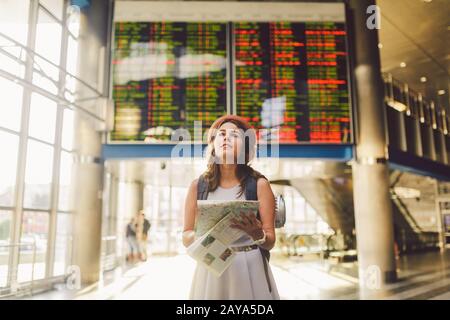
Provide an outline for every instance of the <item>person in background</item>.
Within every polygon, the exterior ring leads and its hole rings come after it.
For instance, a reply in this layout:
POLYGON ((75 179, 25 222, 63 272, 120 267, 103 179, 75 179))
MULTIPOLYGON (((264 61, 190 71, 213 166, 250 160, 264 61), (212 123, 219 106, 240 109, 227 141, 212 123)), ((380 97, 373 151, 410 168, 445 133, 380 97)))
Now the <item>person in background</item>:
POLYGON ((138 243, 137 238, 137 221, 136 217, 132 217, 126 228, 126 237, 129 248, 129 251, 126 258, 126 261, 130 263, 134 263, 134 262, 138 261, 140 252, 138 243))
POLYGON ((141 261, 146 261, 147 259, 147 249, 148 237, 148 233, 151 227, 151 224, 148 219, 145 218, 145 212, 141 209, 138 214, 138 224, 137 222, 138 228, 137 227, 138 233, 138 238, 140 258, 141 261))

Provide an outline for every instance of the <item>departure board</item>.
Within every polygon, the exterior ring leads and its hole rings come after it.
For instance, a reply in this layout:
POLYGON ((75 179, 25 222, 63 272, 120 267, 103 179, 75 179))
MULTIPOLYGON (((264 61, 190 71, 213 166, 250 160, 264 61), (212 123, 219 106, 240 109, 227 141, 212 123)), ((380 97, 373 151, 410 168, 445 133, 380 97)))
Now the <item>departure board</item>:
POLYGON ((243 116, 257 130, 259 141, 277 141, 281 143, 352 143, 351 120, 351 111, 347 68, 346 31, 344 22, 308 21, 247 22, 243 21, 229 22, 121 22, 115 22, 113 61, 113 96, 115 103, 115 125, 110 137, 114 141, 170 141, 172 131, 179 128, 186 128, 193 138, 194 120, 202 121, 202 133, 220 116, 228 112, 243 116))
POLYGON ((233 24, 234 43, 235 89, 236 113, 249 121, 259 133, 259 139, 284 143, 308 142, 313 143, 340 143, 351 142, 350 109, 347 70, 346 35, 344 23, 321 22, 238 22, 233 24))
POLYGON ((208 128, 214 120, 227 112, 227 23, 181 22, 115 22, 113 61, 113 97, 115 102, 114 129, 111 133, 111 140, 128 141, 146 141, 150 142, 169 141, 174 130, 181 128, 187 129, 193 138, 194 120, 202 121, 203 130, 208 128))

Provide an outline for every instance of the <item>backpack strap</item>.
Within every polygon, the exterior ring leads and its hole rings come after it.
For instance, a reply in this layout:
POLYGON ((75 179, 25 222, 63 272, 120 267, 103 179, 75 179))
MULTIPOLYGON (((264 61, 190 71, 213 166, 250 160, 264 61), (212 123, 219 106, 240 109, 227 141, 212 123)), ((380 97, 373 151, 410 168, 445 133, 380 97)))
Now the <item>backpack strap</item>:
POLYGON ((203 177, 203 173, 198 179, 197 190, 197 200, 206 200, 208 195, 208 184, 207 180, 203 177))
POLYGON ((256 179, 252 176, 249 176, 247 179, 245 186, 245 190, 246 200, 257 200, 257 183, 256 179))
MULTIPOLYGON (((257 179, 250 175, 246 180, 245 189, 246 200, 258 200, 257 193, 257 179)), ((257 247, 261 250, 260 251, 262 256, 264 266, 265 274, 268 286, 270 292, 272 291, 271 286, 268 270, 268 262, 270 259, 270 251, 265 249, 260 246, 257 247)), ((258 209, 257 214, 257 219, 260 220, 260 214, 258 209)))
MULTIPOLYGON (((247 178, 245 185, 245 194, 246 200, 254 200, 254 201, 258 200, 257 191, 257 179, 254 177, 250 175, 247 178)), ((257 215, 257 219, 261 220, 260 219, 260 214, 258 209, 257 215)))

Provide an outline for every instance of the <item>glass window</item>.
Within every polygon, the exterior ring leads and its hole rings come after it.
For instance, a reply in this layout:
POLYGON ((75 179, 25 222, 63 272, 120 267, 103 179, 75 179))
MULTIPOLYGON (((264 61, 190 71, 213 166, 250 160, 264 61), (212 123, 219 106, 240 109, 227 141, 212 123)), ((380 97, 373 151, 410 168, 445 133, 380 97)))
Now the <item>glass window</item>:
POLYGON ((0 76, 0 97, 2 97, 2 103, 0 107, 0 126, 16 131, 20 131, 21 118, 22 102, 23 92, 23 88, 19 85, 0 76))
POLYGON ((4 251, 4 245, 8 244, 10 240, 11 218, 11 211, 0 210, 0 251, 4 251))
POLYGON ((28 145, 26 165, 25 184, 24 207, 29 208, 44 209, 48 209, 50 205, 51 185, 52 180, 53 158, 53 148, 45 144, 30 139, 28 145))
MULTIPOLYGON (((154 231, 149 234, 150 242, 152 242, 152 252, 165 253, 182 249, 181 247, 175 248, 172 246, 177 244, 173 238, 176 234, 177 225, 174 225, 173 220, 177 218, 177 212, 170 212, 170 204, 171 196, 169 187, 150 185, 146 185, 144 192, 144 206, 146 213, 146 218, 149 219, 153 226, 155 226, 154 231)), ((126 194, 130 185, 119 183, 118 195, 126 194)), ((123 204, 119 201, 119 210, 121 209, 120 205, 127 205, 123 204)))
POLYGON ((12 212, 8 211, 0 210, 0 288, 6 286, 8 273, 8 260, 11 247, 9 246, 10 242, 11 220, 12 212))
POLYGON ((76 81, 74 77, 68 76, 66 76, 66 80, 65 85, 66 83, 66 89, 64 93, 64 98, 68 101, 74 103, 75 101, 75 85, 76 81))
MULTIPOLYGON (((76 76, 77 71, 78 55, 78 41, 71 36, 68 37, 67 59, 66 64, 66 68, 67 72, 75 76, 76 76)), ((75 90, 70 90, 73 91, 75 90)))
POLYGON ((31 98, 29 130, 29 136, 51 143, 55 142, 54 141, 55 134, 56 116, 57 107, 56 102, 36 93, 33 93, 31 98))
POLYGON ((49 11, 57 18, 60 20, 62 20, 63 14, 64 0, 39 0, 40 4, 43 6, 49 11))
MULTIPOLYGON (((75 76, 77 75, 78 57, 78 41, 71 36, 69 36, 68 39, 67 60, 66 65, 66 69, 68 73, 75 76)), ((76 80, 74 77, 67 75, 65 80, 65 85, 66 89, 65 98, 69 101, 74 102, 74 96, 76 89, 76 80)))
POLYGON ((13 134, 8 133, 0 130, 0 146, 7 152, 3 152, 1 157, 0 174, 0 206, 13 206, 14 200, 14 193, 16 180, 17 158, 18 149, 19 141, 19 137, 13 134))
POLYGON ((293 204, 292 211, 295 217, 294 219, 299 220, 305 220, 305 209, 304 211, 305 206, 305 202, 304 198, 299 195, 292 192, 293 202, 293 204))
MULTIPOLYGON (((0 53, 0 70, 2 70, 12 74, 20 78, 24 78, 24 70, 25 70, 24 66, 19 63, 12 58, 0 53)), ((0 37, 0 46, 7 45, 2 41, 1 40, 1 35, 0 37)))
POLYGON ((72 209, 70 200, 71 190, 72 172, 73 158, 72 154, 68 152, 62 151, 61 154, 60 180, 59 183, 59 203, 58 205, 60 210, 69 211, 72 209))
POLYGON ((42 212, 24 211, 22 219, 22 230, 20 244, 20 257, 17 278, 19 282, 23 282, 45 278, 45 275, 47 246, 49 222, 49 212, 42 212))
POLYGON ((58 213, 57 218, 56 236, 55 247, 54 268, 53 275, 56 276, 65 274, 66 269, 68 265, 70 265, 71 260, 72 236, 72 215, 67 213, 58 213))
POLYGON ((305 219, 308 220, 312 219, 316 216, 316 212, 313 208, 308 202, 306 205, 306 214, 305 219))
POLYGON ((56 95, 58 91, 57 84, 46 77, 40 74, 41 73, 34 72, 33 75, 33 84, 34 84, 43 89, 51 93, 56 95))
POLYGON ((27 40, 28 25, 29 5, 29 0, 23 0, 19 1, 15 0, 2 0, 0 3, 0 32, 20 43, 26 46, 27 40))
POLYGON ((33 63, 33 68, 36 70, 42 71, 44 73, 52 79, 56 81, 60 80, 59 79, 59 75, 60 69, 56 66, 42 58, 35 56, 33 63))
POLYGON ((77 38, 79 36, 80 20, 80 8, 77 6, 69 6, 67 9, 67 24, 69 32, 75 37, 77 38))
POLYGON ((62 27, 56 20, 43 10, 41 9, 39 10, 38 21, 36 31, 36 40, 35 49, 37 53, 41 55, 45 58, 58 65, 60 61, 61 37, 62 27))
POLYGON ((63 148, 67 150, 73 150, 73 146, 74 124, 74 111, 69 109, 65 109, 64 112, 63 119, 62 140, 62 148, 63 148))
POLYGON ((57 94, 58 90, 59 73, 59 69, 53 65, 38 57, 35 57, 33 66, 34 70, 39 71, 33 73, 33 83, 38 86, 54 94, 57 94))
POLYGON ((4 52, 4 54, 2 51, 2 55, 6 56, 20 60, 21 61, 14 61, 18 64, 23 64, 24 66, 26 59, 26 53, 20 45, 16 43, 13 39, 9 39, 8 37, 3 34, 0 34, 0 46, 4 52))

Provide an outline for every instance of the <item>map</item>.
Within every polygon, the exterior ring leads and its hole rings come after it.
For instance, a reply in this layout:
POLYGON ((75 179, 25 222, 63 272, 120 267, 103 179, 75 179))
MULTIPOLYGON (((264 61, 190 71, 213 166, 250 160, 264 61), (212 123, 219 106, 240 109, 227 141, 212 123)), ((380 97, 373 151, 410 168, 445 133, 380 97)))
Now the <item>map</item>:
POLYGON ((259 201, 243 200, 198 200, 197 202, 198 212, 195 223, 194 231, 196 232, 196 237, 200 237, 211 229, 226 216, 231 215, 239 214, 239 212, 249 213, 253 212, 255 215, 259 207, 259 201))

